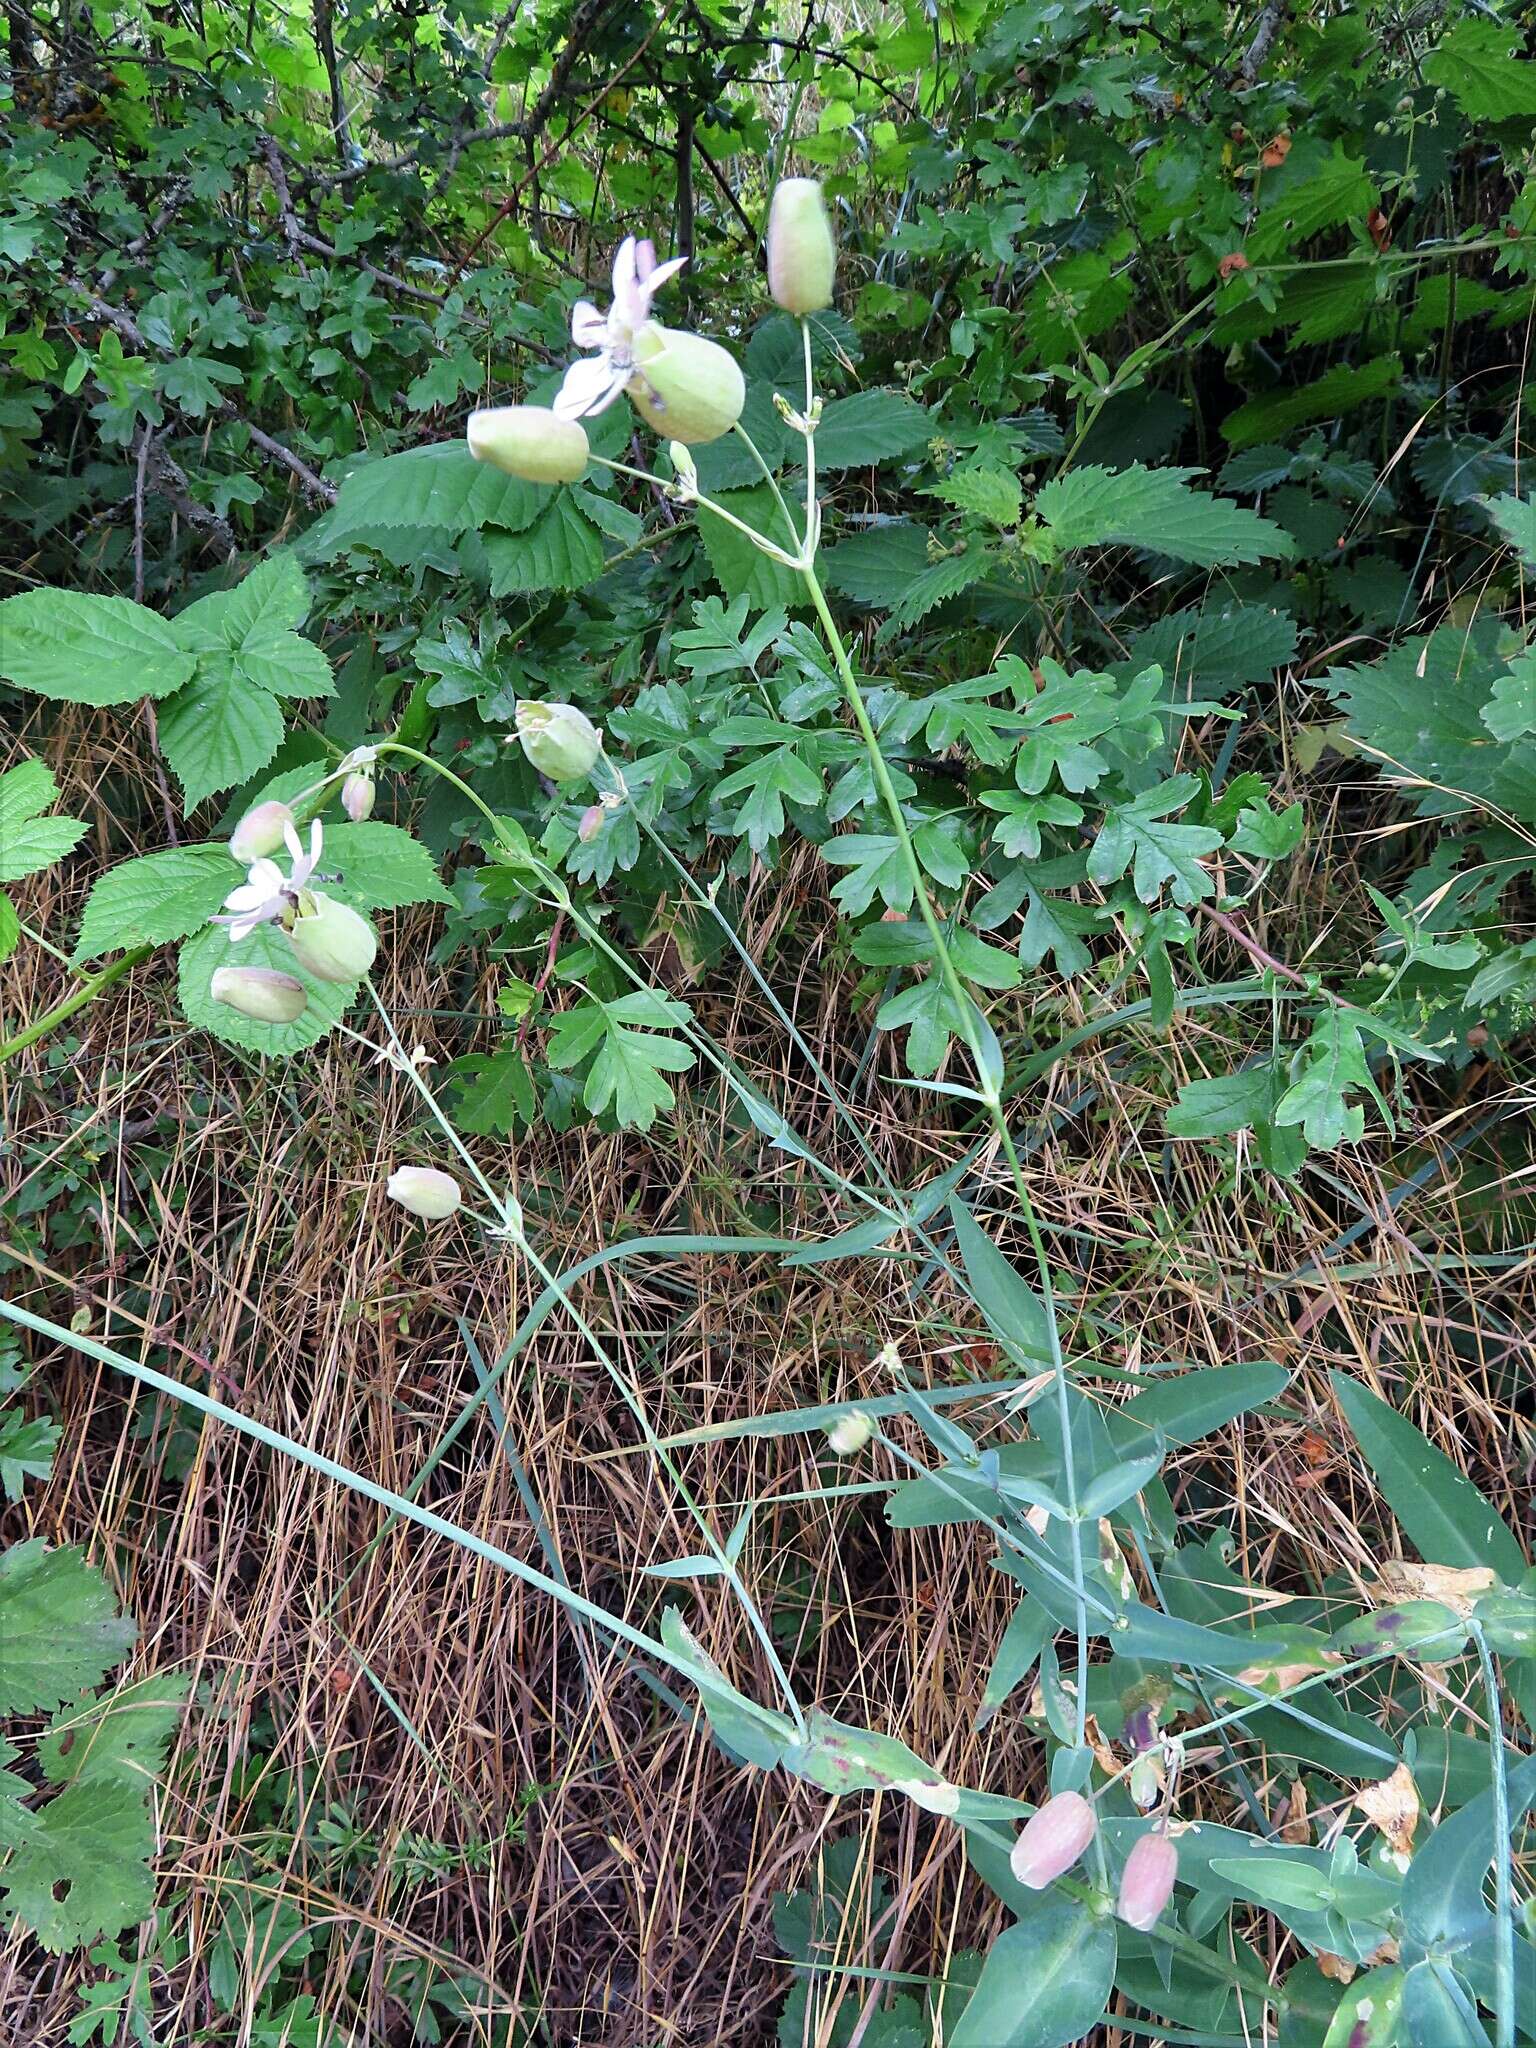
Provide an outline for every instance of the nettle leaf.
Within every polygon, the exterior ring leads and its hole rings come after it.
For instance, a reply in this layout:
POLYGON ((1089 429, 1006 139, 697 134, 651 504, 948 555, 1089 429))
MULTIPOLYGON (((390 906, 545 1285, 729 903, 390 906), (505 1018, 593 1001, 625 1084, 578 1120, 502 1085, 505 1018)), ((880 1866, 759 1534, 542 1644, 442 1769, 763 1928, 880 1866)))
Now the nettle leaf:
POLYGON ((59 792, 51 770, 41 760, 25 760, 0 775, 0 882, 15 882, 44 869, 71 852, 88 828, 82 821, 67 817, 40 816, 58 799, 59 792))
POLYGON ((892 609, 884 630, 886 635, 918 623, 940 605, 961 594, 986 577, 994 566, 994 556, 974 538, 956 551, 928 563, 911 581, 892 609))
MULTIPOLYGON (((789 610, 809 602, 803 579, 758 549, 748 537, 701 505, 698 510, 699 530, 710 565, 728 601, 745 597, 753 611, 789 610)), ((753 488, 718 494, 717 502, 728 512, 781 547, 789 549, 792 543, 783 516, 768 483, 753 488)), ((803 510, 790 505, 797 547, 803 537, 803 510)))
POLYGON ((689 1005, 649 990, 637 990, 609 1002, 592 996, 550 1019, 547 1057, 552 1068, 565 1069, 591 1059, 583 1088, 583 1103, 595 1115, 611 1106, 620 1125, 648 1130, 659 1112, 674 1106, 674 1093, 661 1074, 686 1072, 696 1063, 694 1050, 665 1034, 669 1028, 692 1020, 689 1005))
POLYGON ((1113 544, 1134 546, 1200 566, 1241 565, 1293 554, 1295 544, 1283 528, 1234 502, 1190 489, 1188 480, 1202 472, 1183 468, 1148 469, 1139 463, 1119 472, 1093 466, 1072 470, 1048 483, 1036 496, 1034 508, 1063 550, 1113 544))
MULTIPOLYGON (((1536 733, 1536 646, 1516 656, 1510 663, 1509 672, 1495 681, 1491 699, 1479 715, 1495 739, 1508 743, 1536 733)), ((5 879, 4 840, 0 837, 0 879, 5 879)))
POLYGON ((133 1622, 120 1614, 107 1582, 78 1549, 49 1549, 37 1538, 0 1550, 0 1717, 49 1711, 99 1683, 131 1648, 138 1634, 133 1622))
POLYGON ((904 395, 889 389, 871 389, 827 402, 814 440, 817 470, 831 471, 871 465, 910 453, 925 444, 934 428, 926 410, 904 395))
POLYGON ((78 964, 113 951, 176 940, 200 928, 220 909, 226 897, 245 877, 224 845, 174 848, 116 865, 96 881, 88 898, 73 959, 78 964))
POLYGON ((0 601, 0 676, 16 686, 54 700, 104 706, 170 694, 192 677, 196 659, 178 640, 174 624, 130 600, 54 589, 28 590, 0 601))
POLYGON ((599 528, 583 515, 570 492, 562 491, 528 526, 517 532, 485 532, 482 544, 491 567, 491 596, 580 589, 601 575, 606 558, 599 528))
POLYGON ((186 940, 179 955, 178 998, 187 1021, 233 1047, 286 1058, 310 1047, 330 1032, 355 999, 358 985, 318 981, 301 966, 285 935, 272 924, 259 926, 238 944, 232 943, 224 927, 208 925, 186 940), (293 975, 304 985, 308 999, 306 1010, 292 1023, 274 1024, 256 1020, 212 999, 210 985, 215 968, 228 965, 268 967, 293 975))
POLYGON ((1536 569, 1536 498, 1522 499, 1512 495, 1504 495, 1490 501, 1487 510, 1506 541, 1518 551, 1529 565, 1536 569))
POLYGON ((1002 530, 1018 526, 1022 511, 1022 487, 1018 475, 994 465, 978 464, 954 470, 942 481, 926 488, 923 494, 937 497, 961 511, 972 513, 1002 530))
POLYGON ((1465 116, 1474 121, 1498 121, 1536 117, 1536 66, 1515 53, 1522 47, 1519 30, 1513 22, 1465 19, 1457 23, 1424 59, 1423 70, 1428 81, 1447 90, 1465 116))
POLYGON ((166 759, 181 785, 189 812, 206 797, 249 780, 273 757, 283 739, 282 711, 273 695, 247 681, 233 665, 208 672, 179 692, 160 714, 157 733, 166 759))
POLYGON ((1197 777, 1179 775, 1110 810, 1088 856, 1089 877, 1102 886, 1116 881, 1131 868, 1134 891, 1143 902, 1153 902, 1167 883, 1176 902, 1188 906, 1214 894, 1215 884, 1199 861, 1222 844, 1222 834, 1209 827, 1173 822, 1172 814, 1182 809, 1198 787, 1197 777))
POLYGON ((146 1919, 154 1905, 154 1886, 148 1865, 155 1848, 154 1832, 143 1794, 131 1783, 82 1783, 67 1788, 33 1814, 28 1838, 0 1868, 7 1925, 28 1928, 45 1950, 55 1954, 90 1944, 105 1935, 112 1936, 146 1919))
POLYGON ((325 560, 380 531, 417 528, 444 540, 487 527, 514 534, 527 528, 556 497, 551 487, 531 485, 474 460, 461 440, 415 449, 367 463, 352 472, 341 485, 336 504, 305 534, 301 552, 309 560, 325 560))
POLYGON ((1358 366, 1340 365, 1312 383, 1298 389, 1280 389, 1249 400, 1222 420, 1221 431, 1229 445, 1238 450, 1275 438, 1299 426, 1319 420, 1331 420, 1345 412, 1395 391, 1402 378, 1402 359, 1394 353, 1358 366))
POLYGON ((821 558, 820 569, 827 586, 860 604, 884 609, 895 605, 907 595, 915 578, 930 565, 928 529, 909 523, 891 520, 845 536, 821 558))
POLYGON ((441 880, 431 853, 423 844, 401 829, 380 820, 327 824, 323 837, 322 865, 327 873, 339 873, 338 891, 355 908, 365 911, 392 909, 430 902, 452 907, 457 900, 441 880))

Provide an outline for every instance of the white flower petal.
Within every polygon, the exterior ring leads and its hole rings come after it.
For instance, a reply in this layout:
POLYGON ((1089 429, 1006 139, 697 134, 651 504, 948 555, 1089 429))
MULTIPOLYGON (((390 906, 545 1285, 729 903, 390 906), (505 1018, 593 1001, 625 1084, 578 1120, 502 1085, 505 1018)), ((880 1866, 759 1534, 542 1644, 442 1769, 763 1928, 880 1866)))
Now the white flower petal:
POLYGON ((607 340, 608 328, 607 320, 590 301, 581 300, 573 309, 570 322, 572 338, 579 348, 588 350, 602 348, 607 340))
POLYGON ((617 373, 607 355, 582 359, 570 365, 560 391, 554 399, 552 408, 557 416, 567 419, 580 419, 592 416, 606 409, 623 391, 628 373, 617 373))
POLYGON ((648 317, 650 302, 655 294, 687 265, 688 257, 678 257, 658 266, 652 271, 645 284, 646 311, 648 317))

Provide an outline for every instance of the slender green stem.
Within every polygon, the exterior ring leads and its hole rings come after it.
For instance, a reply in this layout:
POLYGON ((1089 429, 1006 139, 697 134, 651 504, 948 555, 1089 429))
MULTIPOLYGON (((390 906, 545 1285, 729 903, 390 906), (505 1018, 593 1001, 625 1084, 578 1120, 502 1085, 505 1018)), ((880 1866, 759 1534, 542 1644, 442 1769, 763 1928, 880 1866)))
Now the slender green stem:
POLYGON ((1483 1628, 1474 1620, 1471 1625, 1477 1648, 1486 1697, 1490 1739, 1495 1885, 1495 2048, 1514 2048, 1516 1990, 1510 1824, 1501 1688, 1483 1628))
POLYGON ((154 948, 148 944, 129 949, 107 967, 86 980, 45 1014, 0 1044, 0 1063, 25 1050, 45 1037, 105 990, 150 956, 154 948))
MULTIPOLYGON (((1000 1098, 1001 1060, 986 1057, 979 1027, 982 1021, 959 976, 941 923, 931 901, 910 830, 844 644, 812 561, 801 573, 865 746, 873 777, 898 842, 917 905, 934 950, 935 959, 976 1072, 980 1095, 1008 1163, 1039 1277, 1049 1339, 1052 1375, 1062 1440, 1062 1456, 1073 1535, 1071 1544, 1078 1644, 1075 1731, 1077 1746, 1082 1748, 1086 1732, 1088 1647, 1086 1600, 1067 1376, 1061 1351, 1049 1262, 1023 1171, 1000 1098)), ((814 475, 814 431, 807 433, 807 471, 814 475)), ((806 349, 809 374, 808 329, 806 349)))
POLYGON ((522 1226, 520 1209, 494 1188, 444 1113, 418 1066, 411 1060, 371 979, 365 982, 395 1055, 394 1064, 407 1076, 433 1118, 488 1199, 506 1237, 526 1256, 546 1285, 552 1287, 636 1419, 646 1443, 699 1528, 711 1556, 752 1625, 786 1701, 798 1732, 804 1733, 804 1716, 763 1616, 671 1455, 661 1446, 638 1390, 621 1370, 560 1281, 529 1242, 522 1226))
POLYGON ((387 1509, 404 1519, 447 1539, 576 1612, 695 1682, 698 1670, 657 1639, 485 1539, 325 1456, 320 1452, 237 1411, 221 1401, 138 1362, 84 1334, 72 1331, 0 1298, 0 1315, 50 1340, 113 1367, 144 1386, 196 1410, 387 1509))
POLYGON ((746 429, 738 421, 732 430, 748 449, 769 487, 781 513, 792 544, 798 549, 802 543, 802 536, 797 532, 785 498, 773 472, 746 429))

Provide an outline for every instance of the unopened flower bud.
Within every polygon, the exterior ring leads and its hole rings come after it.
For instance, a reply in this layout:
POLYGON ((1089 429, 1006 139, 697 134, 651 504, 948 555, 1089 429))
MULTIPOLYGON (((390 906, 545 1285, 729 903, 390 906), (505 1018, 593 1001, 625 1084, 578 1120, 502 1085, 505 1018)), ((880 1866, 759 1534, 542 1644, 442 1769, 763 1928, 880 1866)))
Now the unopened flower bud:
POLYGON ((875 1424, 873 1418, 863 1410, 855 1410, 837 1418, 827 1429, 827 1440, 831 1449, 839 1456, 850 1456, 864 1448, 874 1434, 875 1424))
POLYGON ((607 815, 604 807, 600 804, 590 806, 584 810, 578 823, 577 834, 578 840, 583 844, 591 844, 599 835, 603 829, 607 815))
POLYGON ((647 321, 635 334, 632 346, 636 371, 626 388, 638 412, 657 433, 684 444, 709 443, 721 437, 735 425, 745 404, 745 382, 738 363, 722 346, 700 336, 647 321))
POLYGON ((697 476, 696 464, 687 446, 681 441, 674 440, 669 442, 667 451, 675 476, 679 483, 690 488, 696 484, 697 476))
POLYGON ((467 438, 471 456, 517 478, 540 484, 575 482, 584 474, 590 457, 587 436, 579 421, 564 419, 546 407, 510 406, 479 410, 469 416, 467 438))
POLYGON ((438 1169, 406 1166, 397 1169, 389 1176, 386 1186, 387 1195, 413 1215, 428 1221, 445 1220, 457 1210, 462 1200, 462 1192, 458 1182, 450 1175, 438 1169))
POLYGON ((1134 1929, 1146 1933, 1157 1923, 1172 1897, 1177 1874, 1178 1854, 1175 1844, 1162 1832, 1149 1832, 1138 1839, 1132 1847, 1123 1870, 1116 1908, 1118 1916, 1134 1929))
POLYGON ((1072 1867, 1092 1841, 1097 1826, 1092 1804, 1082 1794, 1069 1790, 1049 1798, 1025 1824, 1010 1855, 1010 1867, 1015 1880, 1032 1890, 1041 1890, 1072 1867))
POLYGON ((1161 1775, 1155 1755, 1148 1753, 1137 1757, 1128 1774, 1128 1788, 1132 1801, 1140 1811, 1147 1812, 1156 1802, 1161 1792, 1161 1775))
POLYGON ((276 800, 269 800, 254 807, 239 819, 229 841, 229 852, 240 865, 248 867, 257 860, 270 855, 284 845, 284 829, 296 825, 295 817, 288 805, 276 800))
POLYGON ((275 969, 251 967, 222 967, 215 970, 210 983, 210 995, 214 1001, 232 1008, 250 1019, 277 1024, 292 1023, 302 1014, 307 1004, 307 992, 296 977, 275 969))
POLYGON ((602 732, 575 705, 524 700, 516 705, 515 718, 518 738, 530 763, 542 774, 556 782, 577 780, 590 774, 602 751, 602 732))
POLYGON ((362 822, 370 816, 374 807, 375 795, 375 784, 372 776, 364 772, 355 772, 348 775, 343 782, 341 796, 342 805, 349 819, 355 822, 362 822))
POLYGON ((298 911, 287 933, 302 967, 321 981, 344 983, 357 981, 372 968, 378 944, 370 924, 352 908, 339 900, 305 889, 299 899, 298 911))
POLYGON ((835 242, 820 183, 812 178, 781 179, 772 196, 767 237, 767 263, 770 294, 776 304, 793 315, 802 316, 822 310, 831 304, 836 260, 835 242))

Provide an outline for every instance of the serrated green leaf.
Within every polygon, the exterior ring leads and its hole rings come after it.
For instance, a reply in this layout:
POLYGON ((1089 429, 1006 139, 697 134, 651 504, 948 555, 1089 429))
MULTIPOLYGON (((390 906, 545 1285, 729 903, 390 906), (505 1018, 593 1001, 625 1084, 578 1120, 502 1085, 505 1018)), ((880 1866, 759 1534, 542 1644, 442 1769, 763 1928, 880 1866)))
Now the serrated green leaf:
POLYGON ((907 594, 915 577, 929 566, 929 532, 923 526, 893 520, 844 537, 821 558, 820 569, 826 585, 861 604, 883 608, 897 604, 907 594))
POLYGON ((1522 499, 1512 495, 1504 495, 1489 501, 1488 511, 1505 540, 1519 552, 1527 564, 1536 569, 1536 498, 1522 499))
POLYGON ((915 625, 940 605, 961 594, 985 577, 994 565, 992 555, 974 537, 961 552, 943 556, 929 563, 912 578, 906 590, 893 607, 886 624, 887 633, 915 625))
MULTIPOLYGON (((1536 733, 1536 648, 1531 648, 1512 659, 1508 673, 1495 681, 1491 699, 1480 714, 1483 722, 1495 739, 1508 743, 1536 733)), ((0 879, 5 879, 3 845, 0 841, 0 879)))
POLYGON ((1394 353, 1357 366, 1341 365, 1300 389, 1286 388, 1253 398, 1225 417, 1220 428, 1224 438, 1236 450, 1279 436, 1315 420, 1331 420, 1348 411, 1394 392, 1402 378, 1402 362, 1394 353))
POLYGON ((290 1057, 324 1038, 355 1000, 358 985, 317 981, 300 965, 285 935, 272 924, 263 924, 237 944, 230 941, 225 927, 208 925, 187 939, 181 948, 178 969, 178 997, 186 1020, 232 1046, 277 1057, 290 1057), (210 985, 215 968, 226 965, 270 967, 294 976, 304 985, 308 999, 306 1010, 293 1023, 275 1024, 260 1022, 212 999, 210 985))
POLYGON ((158 725, 159 740, 166 759, 182 786, 188 811, 207 797, 246 781, 269 762, 283 740, 283 717, 276 700, 265 690, 256 687, 229 665, 201 675, 161 710, 158 725))
POLYGON ((934 428, 926 410, 902 394, 888 389, 869 389, 828 402, 814 440, 818 472, 873 465, 909 453, 924 444, 934 428))
POLYGON ((1514 22, 1467 19, 1458 21, 1423 60, 1424 75, 1432 84, 1444 87, 1470 121, 1498 121, 1536 117, 1536 66, 1514 53, 1522 46, 1519 31, 1514 22))
POLYGON ((133 1622, 119 1614, 115 1598, 100 1573, 75 1549, 48 1549, 39 1539, 30 1539, 0 1550, 0 1716, 50 1711, 101 1681, 131 1648, 137 1633, 133 1622))
POLYGON ((418 528, 443 540, 487 527, 514 534, 524 529, 554 500, 551 488, 527 483, 473 460, 463 442, 453 441, 415 449, 368 463, 356 470, 342 483, 335 506, 305 535, 301 551, 308 560, 327 560, 352 543, 382 531, 418 528))
POLYGON ((1070 471, 1052 480, 1037 495, 1034 508, 1063 550, 1104 545, 1132 545, 1198 566, 1239 565, 1294 553, 1294 542, 1279 526, 1235 502, 1190 489, 1188 480, 1200 474, 1196 469, 1148 469, 1138 464, 1119 472, 1092 466, 1070 471))
POLYGON ((0 1492, 10 1501, 20 1500, 26 1479, 45 1480, 50 1475, 54 1454, 60 1435, 60 1426, 52 1417, 44 1415, 29 1419, 18 1410, 0 1411, 0 1492))
POLYGON ((67 817, 46 817, 39 815, 58 799, 57 785, 49 768, 38 759, 25 760, 0 775, 0 882, 15 882, 48 867, 71 851, 88 828, 83 822, 67 817))
POLYGON ((53 700, 103 706, 133 701, 144 696, 163 697, 178 689, 193 673, 196 658, 182 646, 171 623, 130 600, 55 589, 28 590, 0 601, 0 678, 53 700))
POLYGON ((527 1057, 516 1044, 506 1044, 490 1055, 472 1054, 455 1062, 447 1075, 458 1091, 452 1109, 453 1120, 460 1130, 473 1135, 509 1136, 532 1123, 537 1113, 537 1099, 527 1057))
POLYGON ((1022 513, 1022 486, 1016 474, 995 466, 981 464, 954 470, 940 482, 927 488, 924 494, 937 497, 959 510, 972 513, 1000 529, 1017 527, 1022 513))
POLYGON ((84 1783, 68 1787, 35 1813, 29 1838, 0 1867, 0 1883, 8 1925, 26 1927, 46 1951, 57 1954, 118 1934, 146 1918, 153 1907, 154 1889, 148 1863, 155 1850, 154 1830, 143 1794, 129 1783, 84 1783))
MULTIPOLYGON (((790 610, 809 603, 803 579, 759 550, 748 537, 701 505, 698 510, 699 530, 710 565, 728 602, 744 596, 754 611, 790 610)), ((728 512, 781 547, 790 549, 790 537, 770 487, 765 483, 754 488, 719 494, 717 502, 728 512)), ((791 505, 796 546, 803 537, 803 512, 791 505)))
POLYGON ((491 594, 498 598, 511 594, 577 590, 601 576, 606 557, 599 529, 581 513, 572 493, 563 491, 525 528, 516 532, 487 531, 481 538, 491 570, 491 594))
POLYGON ((80 964, 112 951, 176 940, 204 926, 245 876, 224 845, 174 848, 116 865, 97 880, 87 901, 73 961, 80 964))
POLYGON ((664 1033, 667 1026, 690 1017, 687 1005, 643 989, 607 1003, 591 997, 550 1019, 548 1063, 559 1070, 592 1059, 583 1087, 583 1103, 596 1115, 611 1106, 620 1125, 647 1130, 659 1112, 672 1107, 676 1098, 662 1074, 688 1071, 696 1060, 692 1049, 664 1033))
POLYGON ((144 1792, 163 1769, 187 1699, 188 1682, 182 1674, 164 1673, 122 1687, 108 1695, 58 1712, 38 1746, 38 1758, 49 1784, 62 1787, 74 1783, 126 1782, 144 1792))
POLYGON ((392 909, 430 902, 452 907, 456 899, 442 882, 429 849, 404 830, 380 820, 327 824, 323 837, 322 867, 339 875, 338 891, 353 907, 363 911, 392 909))

